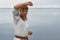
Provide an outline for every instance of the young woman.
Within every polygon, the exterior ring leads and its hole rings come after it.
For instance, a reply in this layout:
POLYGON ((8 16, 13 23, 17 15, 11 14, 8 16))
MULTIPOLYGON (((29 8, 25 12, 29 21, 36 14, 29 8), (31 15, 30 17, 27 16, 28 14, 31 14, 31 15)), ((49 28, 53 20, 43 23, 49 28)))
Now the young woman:
POLYGON ((14 40, 28 40, 28 35, 32 35, 32 32, 27 30, 29 30, 27 19, 27 16, 28 12, 27 14, 28 10, 28 6, 32 6, 33 5, 32 2, 28 1, 30 2, 21 3, 14 6, 13 17, 14 22, 15 26, 15 35, 14 40))

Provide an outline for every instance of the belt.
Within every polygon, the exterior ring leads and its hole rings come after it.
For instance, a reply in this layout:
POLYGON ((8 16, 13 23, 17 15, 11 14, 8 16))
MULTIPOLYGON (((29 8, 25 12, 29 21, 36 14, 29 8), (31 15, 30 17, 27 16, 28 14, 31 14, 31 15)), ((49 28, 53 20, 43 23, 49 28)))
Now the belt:
POLYGON ((28 37, 19 36, 15 35, 16 38, 20 38, 21 40, 24 39, 28 40, 28 37))

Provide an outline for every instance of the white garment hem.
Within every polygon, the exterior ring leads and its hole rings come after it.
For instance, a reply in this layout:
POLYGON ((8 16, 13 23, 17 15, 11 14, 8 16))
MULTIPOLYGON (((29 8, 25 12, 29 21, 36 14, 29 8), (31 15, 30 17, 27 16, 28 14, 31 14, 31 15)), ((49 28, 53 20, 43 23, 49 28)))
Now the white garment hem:
POLYGON ((21 40, 21 39, 14 37, 14 40, 21 40))

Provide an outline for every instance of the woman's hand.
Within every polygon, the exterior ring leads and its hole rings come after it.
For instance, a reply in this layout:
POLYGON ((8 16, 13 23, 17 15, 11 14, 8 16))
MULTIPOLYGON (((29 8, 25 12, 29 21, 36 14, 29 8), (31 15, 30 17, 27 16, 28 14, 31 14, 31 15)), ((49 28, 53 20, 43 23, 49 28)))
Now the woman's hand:
POLYGON ((32 31, 28 31, 28 35, 32 35, 32 31))

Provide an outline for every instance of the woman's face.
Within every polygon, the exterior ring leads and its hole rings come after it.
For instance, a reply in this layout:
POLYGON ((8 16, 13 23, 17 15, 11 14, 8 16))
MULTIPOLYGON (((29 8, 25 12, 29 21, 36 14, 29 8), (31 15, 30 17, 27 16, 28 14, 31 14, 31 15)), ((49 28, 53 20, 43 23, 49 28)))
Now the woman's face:
POLYGON ((21 14, 24 18, 27 14, 28 10, 27 8, 23 8, 21 11, 21 14))

